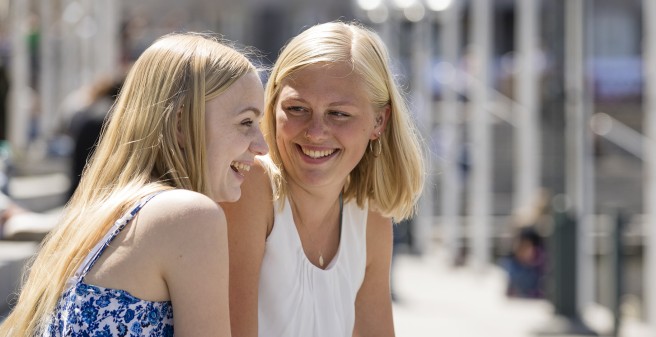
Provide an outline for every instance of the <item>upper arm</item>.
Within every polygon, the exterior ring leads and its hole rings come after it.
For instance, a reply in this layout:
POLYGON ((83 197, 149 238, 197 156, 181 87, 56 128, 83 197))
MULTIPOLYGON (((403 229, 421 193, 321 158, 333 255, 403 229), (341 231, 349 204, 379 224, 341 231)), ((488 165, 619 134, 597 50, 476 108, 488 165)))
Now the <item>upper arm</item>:
MULTIPOLYGON (((158 258, 161 265, 162 275, 167 286, 173 307, 176 336, 230 336, 230 325, 228 299, 228 255, 226 222, 224 214, 220 207, 210 199, 202 195, 187 191, 182 192, 176 191, 175 201, 163 206, 168 206, 157 227, 163 229, 154 235, 160 235, 158 242, 162 243, 161 254, 158 258)), ((173 197, 172 192, 167 192, 162 197, 173 197)))
POLYGON ((257 165, 251 169, 242 186, 242 194, 240 199, 233 203, 221 203, 226 214, 228 229, 228 245, 230 253, 230 295, 230 303, 232 334, 237 337, 248 336, 257 336, 258 293, 260 269, 264 252, 268 227, 273 223, 273 212, 272 195, 269 178, 261 166, 257 165))
POLYGON ((390 273, 392 253, 392 224, 391 219, 383 217, 378 213, 370 211, 368 216, 366 240, 367 244, 367 265, 364 280, 358 292, 355 305, 355 321, 354 336, 394 336, 394 332, 390 288, 390 273))

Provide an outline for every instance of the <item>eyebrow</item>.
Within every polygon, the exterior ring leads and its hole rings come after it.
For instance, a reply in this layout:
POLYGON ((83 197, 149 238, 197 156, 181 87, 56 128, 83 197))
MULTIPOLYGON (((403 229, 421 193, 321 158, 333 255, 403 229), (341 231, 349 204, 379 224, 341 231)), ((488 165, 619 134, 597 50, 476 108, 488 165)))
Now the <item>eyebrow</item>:
POLYGON ((255 107, 250 106, 248 107, 247 107, 238 112, 237 115, 240 115, 246 113, 250 111, 252 112, 258 117, 262 115, 262 111, 259 109, 255 107))
POLYGON ((336 102, 330 103, 329 106, 355 106, 357 105, 349 101, 338 101, 336 102))

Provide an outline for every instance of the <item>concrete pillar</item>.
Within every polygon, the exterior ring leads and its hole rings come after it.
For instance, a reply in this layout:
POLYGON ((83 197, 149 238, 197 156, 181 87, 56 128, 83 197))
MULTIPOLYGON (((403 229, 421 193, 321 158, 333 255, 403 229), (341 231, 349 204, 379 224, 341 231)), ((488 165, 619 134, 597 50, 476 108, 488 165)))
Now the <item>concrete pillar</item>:
POLYGON ((489 104, 490 65, 492 26, 491 21, 492 13, 490 0, 471 0, 471 7, 471 48, 468 62, 473 81, 470 82, 471 98, 470 110, 471 119, 470 123, 472 167, 471 172, 469 203, 469 212, 471 216, 472 260, 474 266, 481 268, 491 261, 490 237, 491 187, 491 159, 492 139, 491 134, 489 104))
POLYGON ((458 74, 459 66, 461 31, 460 27, 461 9, 461 0, 454 0, 449 8, 441 13, 441 21, 442 33, 441 45, 443 64, 438 68, 441 73, 433 75, 441 78, 442 108, 440 122, 440 145, 443 149, 442 153, 440 202, 442 211, 443 241, 449 263, 454 263, 461 248, 461 237, 463 233, 461 217, 462 186, 463 178, 460 171, 459 162, 462 146, 462 137, 460 129, 462 108, 458 100, 458 87, 461 76, 458 74))
POLYGON ((12 44, 11 59, 11 73, 12 83, 9 96, 10 95, 8 123, 9 127, 8 134, 14 153, 19 156, 27 150, 28 142, 28 132, 31 110, 34 103, 33 90, 29 88, 29 75, 30 73, 27 41, 29 8, 29 1, 23 0, 12 0, 10 3, 10 17, 11 23, 9 26, 12 44))
POLYGON ((594 194, 590 192, 593 187, 593 171, 591 145, 591 132, 588 126, 588 122, 590 118, 590 108, 584 80, 585 66, 584 62, 586 41, 585 36, 585 0, 568 0, 566 4, 565 33, 565 54, 566 144, 566 191, 577 226, 577 293, 578 306, 580 311, 594 300, 594 264, 592 252, 592 238, 591 234, 594 199, 594 194))
POLYGON ((516 126, 515 131, 516 137, 514 142, 515 148, 515 161, 514 184, 515 192, 513 197, 514 207, 514 212, 520 215, 531 211, 537 201, 539 189, 541 182, 540 158, 541 152, 540 140, 541 134, 539 124, 539 79, 538 61, 540 56, 538 26, 539 28, 539 17, 538 12, 540 0, 516 0, 517 9, 516 13, 517 21, 515 32, 517 50, 516 51, 516 65, 514 81, 514 90, 517 103, 514 107, 516 126))
MULTIPOLYGON (((431 20, 424 18, 423 20, 413 23, 412 58, 412 90, 413 94, 412 105, 419 126, 419 130, 425 139, 429 139, 432 130, 433 120, 433 110, 430 74, 426 70, 431 68, 431 20)), ((425 184, 422 195, 419 201, 418 215, 414 222, 414 235, 417 251, 422 252, 429 251, 433 236, 434 200, 434 177, 436 173, 433 168, 433 156, 429 153, 426 159, 427 171, 425 184)))
POLYGON ((56 62, 57 54, 56 56, 57 48, 55 39, 57 32, 55 26, 57 19, 57 12, 54 4, 52 0, 40 0, 41 39, 40 42, 40 57, 41 69, 39 88, 41 107, 40 126, 41 136, 47 138, 53 134, 58 106, 57 87, 57 69, 59 68, 56 62))

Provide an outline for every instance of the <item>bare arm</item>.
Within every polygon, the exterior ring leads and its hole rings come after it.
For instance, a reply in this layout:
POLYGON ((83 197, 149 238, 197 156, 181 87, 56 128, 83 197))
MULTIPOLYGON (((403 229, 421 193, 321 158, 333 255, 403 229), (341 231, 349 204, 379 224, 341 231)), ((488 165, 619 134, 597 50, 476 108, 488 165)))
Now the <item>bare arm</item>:
POLYGON ((391 219, 383 217, 377 213, 370 211, 368 216, 367 229, 367 264, 364 281, 358 292, 355 305, 355 326, 353 335, 359 337, 374 336, 379 337, 394 336, 394 331, 390 290, 390 274, 392 251, 392 224, 391 219))
POLYGON ((232 333, 234 337, 256 337, 258 333, 258 290, 261 264, 264 253, 266 237, 273 220, 273 214, 272 195, 269 178, 260 166, 254 166, 242 185, 242 195, 238 202, 221 204, 225 211, 228 223, 228 233, 230 256, 230 306, 232 333))
POLYGON ((160 198, 172 198, 175 192, 175 200, 164 203, 165 215, 156 226, 161 229, 152 235, 160 235, 159 242, 163 245, 159 258, 163 277, 168 289, 170 298, 173 306, 175 331, 176 336, 230 336, 230 326, 228 300, 228 262, 227 231, 225 217, 220 207, 207 197, 188 191, 174 191, 162 194, 160 198))

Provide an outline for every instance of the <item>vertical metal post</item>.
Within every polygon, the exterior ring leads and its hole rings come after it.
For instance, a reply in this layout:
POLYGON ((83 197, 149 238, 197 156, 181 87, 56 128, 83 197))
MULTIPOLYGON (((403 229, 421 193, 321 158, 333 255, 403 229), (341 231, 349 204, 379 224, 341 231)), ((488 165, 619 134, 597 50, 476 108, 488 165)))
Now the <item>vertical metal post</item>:
MULTIPOLYGON (((61 49, 66 52, 66 57, 61 58, 60 73, 65 75, 60 77, 59 81, 62 93, 67 94, 79 88, 81 84, 80 69, 81 64, 80 51, 80 46, 75 27, 75 23, 73 22, 64 21, 62 24, 61 49)), ((79 4, 72 0, 62 0, 61 6, 63 11, 66 12, 69 6, 75 6, 79 4)))
POLYGON ((462 233, 460 217, 462 189, 462 179, 458 162, 462 144, 462 138, 460 130, 461 108, 458 101, 457 82, 459 80, 460 34, 461 0, 453 0, 451 6, 446 10, 442 12, 442 41, 443 62, 451 67, 452 72, 448 74, 435 74, 444 79, 441 84, 442 95, 441 134, 441 144, 443 148, 441 183, 441 194, 440 198, 443 222, 443 239, 449 263, 454 263, 461 247, 460 237, 462 233))
POLYGON ((652 0, 643 0, 644 44, 644 59, 643 65, 645 74, 644 95, 645 108, 644 123, 645 140, 644 149, 644 180, 645 181, 643 210, 644 214, 644 222, 643 227, 645 231, 644 280, 646 318, 654 335, 656 335, 656 289, 652 285, 656 283, 656 154, 653 150, 656 137, 656 3, 652 0))
POLYGON ((490 231, 491 176, 490 153, 491 148, 490 115, 487 110, 489 102, 489 91, 488 87, 490 83, 489 68, 491 33, 492 29, 491 20, 492 13, 490 0, 472 0, 472 20, 471 70, 474 80, 471 84, 471 134, 472 174, 470 184, 470 198, 469 211, 472 220, 471 229, 473 260, 475 266, 482 268, 490 261, 490 245, 489 241, 490 231))
POLYGON ((539 55, 539 48, 538 44, 539 38, 538 31, 539 21, 538 10, 539 0, 516 0, 518 23, 515 31, 517 50, 516 54, 517 66, 515 73, 514 90, 518 104, 514 112, 517 123, 515 145, 515 170, 514 179, 515 192, 513 200, 515 212, 521 214, 530 210, 537 200, 541 174, 540 167, 540 153, 539 102, 539 74, 536 68, 539 55))
POLYGON ((94 57, 97 61, 95 73, 100 74, 116 75, 121 70, 118 68, 119 52, 119 15, 118 10, 119 4, 113 0, 94 0, 93 16, 97 23, 98 29, 94 43, 94 57))
POLYGON ((28 29, 27 24, 27 20, 29 13, 29 1, 23 0, 13 0, 10 2, 11 24, 8 26, 11 31, 12 48, 11 55, 11 74, 12 82, 10 94, 10 113, 8 117, 8 122, 9 128, 8 133, 12 148, 15 153, 23 153, 27 150, 28 140, 28 131, 29 121, 33 99, 29 84, 28 46, 26 41, 28 29))
POLYGON ((612 298, 612 303, 611 310, 613 314, 613 327, 612 336, 617 337, 620 335, 621 319, 621 301, 623 294, 624 282, 623 278, 624 272, 624 263, 623 259, 624 255, 623 238, 624 228, 627 222, 627 217, 621 209, 617 209, 616 212, 612 229, 609 233, 609 238, 608 242, 610 247, 612 247, 611 266, 611 275, 609 275, 613 283, 612 298))
POLYGON ((56 68, 56 50, 54 35, 56 34, 54 22, 55 22, 55 14, 53 0, 40 0, 40 7, 41 32, 40 49, 40 61, 41 65, 40 72, 40 81, 39 85, 41 114, 40 126, 41 136, 47 139, 53 132, 56 124, 54 122, 57 111, 58 100, 56 94, 56 68))
POLYGON ((97 39, 97 31, 95 36, 91 36, 83 25, 92 23, 96 24, 96 30, 98 28, 93 9, 93 4, 94 0, 80 0, 84 13, 81 22, 77 24, 77 28, 75 28, 76 34, 80 47, 81 85, 87 85, 91 83, 95 80, 95 73, 94 69, 97 63, 94 53, 95 48, 94 43, 94 39, 97 39))
POLYGON ((566 182, 566 192, 570 200, 578 230, 577 231, 577 293, 578 309, 581 310, 594 300, 594 269, 590 231, 592 215, 593 196, 590 192, 592 171, 591 136, 587 121, 590 114, 586 106, 586 90, 584 81, 585 33, 584 27, 585 17, 585 0, 570 0, 566 1, 565 44, 566 133, 566 163, 567 167, 566 182))
MULTIPOLYGON (((429 138, 433 123, 432 118, 432 96, 429 83, 430 77, 425 70, 430 68, 431 57, 430 56, 430 46, 431 40, 430 35, 431 25, 429 19, 424 19, 412 25, 413 35, 412 48, 413 52, 412 59, 412 75, 413 105, 419 126, 419 130, 425 139, 429 138)), ((433 212, 434 208, 433 201, 434 196, 432 154, 427 159, 427 173, 424 190, 419 202, 419 213, 415 223, 415 229, 416 249, 420 252, 426 252, 428 249, 433 238, 433 212)))

